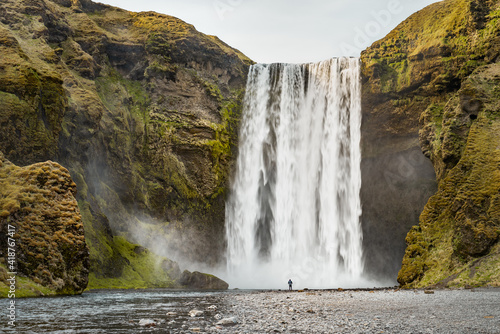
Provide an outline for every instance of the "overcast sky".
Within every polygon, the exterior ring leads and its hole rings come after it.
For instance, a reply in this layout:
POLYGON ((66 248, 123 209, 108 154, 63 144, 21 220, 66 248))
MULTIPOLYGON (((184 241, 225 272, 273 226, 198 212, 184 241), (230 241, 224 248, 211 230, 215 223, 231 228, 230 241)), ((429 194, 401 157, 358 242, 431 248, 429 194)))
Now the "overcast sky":
POLYGON ((359 56, 360 51, 384 36, 411 14, 438 0, 279 0, 93 0, 133 11, 154 11, 174 16, 194 25, 198 31, 211 35, 215 35, 231 46, 238 49, 255 61, 261 63, 283 62, 292 63, 302 63, 322 60, 337 56, 359 56))

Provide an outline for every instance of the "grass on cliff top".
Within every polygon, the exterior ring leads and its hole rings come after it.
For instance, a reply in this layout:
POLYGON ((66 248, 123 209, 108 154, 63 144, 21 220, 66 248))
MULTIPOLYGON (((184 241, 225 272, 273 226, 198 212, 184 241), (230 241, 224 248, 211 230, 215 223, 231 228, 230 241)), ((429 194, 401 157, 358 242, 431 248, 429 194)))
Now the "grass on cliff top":
POLYGON ((238 50, 231 47, 222 41, 217 36, 208 35, 198 32, 194 26, 175 17, 150 11, 137 13, 125 11, 114 7, 109 7, 105 11, 89 13, 89 17, 97 23, 101 27, 114 36, 123 37, 133 37, 139 40, 146 40, 151 33, 156 34, 156 33, 163 34, 168 37, 169 42, 173 43, 177 40, 190 39, 194 39, 199 40, 200 44, 208 48, 215 47, 219 48, 224 54, 234 54, 246 65, 254 64, 253 61, 238 50))
POLYGON ((216 36, 211 35, 207 35, 208 39, 209 38, 219 46, 225 53, 230 53, 228 54, 235 52, 238 57, 244 64, 249 65, 255 64, 256 63, 238 50, 231 47, 216 36))
POLYGON ((198 33, 193 25, 187 23, 175 17, 154 12, 143 12, 139 13, 131 13, 133 19, 133 23, 134 27, 141 29, 144 31, 152 31, 165 32, 169 33, 173 37, 182 38, 190 36, 198 33))
POLYGON ((470 12, 468 6, 470 0, 448 0, 432 4, 414 14, 399 25, 382 40, 375 43, 374 46, 377 47, 384 43, 383 49, 390 48, 393 54, 399 50, 403 52, 402 45, 394 44, 397 42, 413 42, 409 47, 414 49, 412 54, 416 54, 431 47, 446 44, 452 39, 459 36, 462 32, 463 28, 467 26, 470 12))
POLYGON ((500 27, 500 4, 483 4, 492 10, 486 17, 486 25, 475 33, 474 19, 475 13, 471 12, 471 0, 446 0, 429 5, 416 13, 400 24, 384 38, 376 42, 368 49, 364 58, 369 58, 373 62, 378 62, 386 58, 388 63, 396 63, 404 58, 414 56, 432 49, 431 54, 439 54, 440 47, 446 47, 454 56, 452 60, 459 56, 469 55, 473 61, 482 57, 490 46, 490 41, 497 37, 500 27))

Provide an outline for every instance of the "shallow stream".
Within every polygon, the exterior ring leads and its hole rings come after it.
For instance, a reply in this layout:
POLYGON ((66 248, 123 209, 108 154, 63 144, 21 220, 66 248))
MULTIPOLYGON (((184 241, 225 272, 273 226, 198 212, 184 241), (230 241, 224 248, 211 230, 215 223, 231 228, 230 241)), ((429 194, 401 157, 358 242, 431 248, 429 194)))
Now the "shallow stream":
MULTIPOLYGON (((86 292, 80 296, 16 299, 16 328, 8 326, 7 319, 2 319, 0 326, 1 333, 135 333, 182 333, 194 331, 198 328, 204 328, 212 326, 217 322, 216 315, 224 312, 223 296, 233 292, 200 292, 161 290, 101 290, 97 292, 86 292), (191 317, 189 311, 196 310, 204 311, 202 315, 191 317), (167 315, 170 311, 177 314, 167 315)), ((0 302, 2 310, 6 309, 9 301, 3 298, 0 302)), ((2 312, 5 318, 7 313, 2 312)))

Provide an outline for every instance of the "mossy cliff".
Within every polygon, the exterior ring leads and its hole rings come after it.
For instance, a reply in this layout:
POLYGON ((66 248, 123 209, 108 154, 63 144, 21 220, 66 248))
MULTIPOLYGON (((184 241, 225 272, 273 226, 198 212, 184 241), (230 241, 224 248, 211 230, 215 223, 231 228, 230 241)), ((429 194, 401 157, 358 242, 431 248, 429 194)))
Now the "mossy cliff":
POLYGON ((9 284, 7 284, 8 272, 16 272, 18 293, 24 295, 81 293, 87 287, 89 268, 89 257, 81 217, 75 197, 76 187, 67 170, 59 164, 50 161, 22 167, 18 167, 7 161, 0 152, 0 229, 2 237, 0 241, 0 297, 6 297, 9 284))
MULTIPOLYGON (((401 216, 391 218, 394 223, 409 229, 409 225, 415 225, 406 237, 407 246, 398 280, 404 287, 484 285, 498 285, 500 281, 500 255, 499 251, 500 219, 498 208, 500 187, 498 120, 499 112, 498 97, 498 62, 500 55, 500 3, 496 1, 447 0, 434 4, 413 15, 383 39, 375 43, 362 54, 364 83, 363 89, 365 109, 364 130, 364 157, 380 161, 387 152, 421 151, 432 162, 438 183, 438 190, 428 201, 417 222, 415 214, 421 212, 417 207, 401 210, 400 193, 405 208, 406 189, 415 190, 420 203, 434 191, 424 184, 430 169, 424 164, 419 168, 408 159, 401 164, 402 173, 390 174, 387 183, 395 189, 396 196, 382 207, 388 209, 378 213, 392 215, 396 210, 401 216)), ((385 186, 379 181, 368 180, 368 185, 385 186)), ((387 166, 382 163, 377 166, 380 170, 387 166)), ((373 175, 369 168, 364 175, 373 175)))
POLYGON ((21 166, 48 160, 56 161, 68 169, 77 186, 77 198, 90 254, 91 286, 171 286, 175 278, 167 275, 173 265, 158 258, 154 261, 148 255, 153 253, 129 242, 149 247, 154 254, 213 265, 219 260, 223 248, 224 198, 236 140, 241 101, 250 60, 215 37, 201 34, 192 26, 176 18, 151 12, 134 13, 85 0, 5 0, 0 9, 0 149, 10 161, 21 166), (143 268, 150 261, 157 263, 158 275, 144 273, 143 268), (168 277, 164 280, 156 279, 163 274, 168 277))

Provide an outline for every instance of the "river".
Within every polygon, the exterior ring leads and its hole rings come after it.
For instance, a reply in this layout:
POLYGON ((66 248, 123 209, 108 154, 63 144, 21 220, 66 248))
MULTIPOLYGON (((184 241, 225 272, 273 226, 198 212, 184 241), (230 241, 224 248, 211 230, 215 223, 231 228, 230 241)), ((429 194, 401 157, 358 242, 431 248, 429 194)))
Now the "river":
MULTIPOLYGON (((217 323, 216 315, 224 311, 223 296, 232 293, 231 291, 223 292, 201 292, 162 290, 102 290, 95 292, 86 292, 79 296, 16 299, 16 328, 9 327, 5 318, 0 323, 0 332, 5 333, 108 333, 179 333, 190 332, 190 329, 204 328, 217 323), (195 309, 204 311, 202 316, 190 317, 189 312, 195 309), (175 312, 177 315, 167 316, 168 312, 175 312), (156 324, 148 326, 152 321, 156 324), (213 306, 218 307, 215 311, 213 306)), ((0 304, 4 311, 7 307, 9 300, 1 299, 0 304)))

